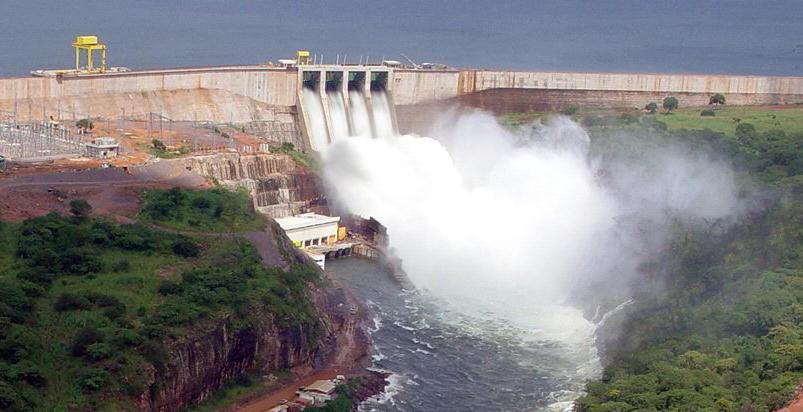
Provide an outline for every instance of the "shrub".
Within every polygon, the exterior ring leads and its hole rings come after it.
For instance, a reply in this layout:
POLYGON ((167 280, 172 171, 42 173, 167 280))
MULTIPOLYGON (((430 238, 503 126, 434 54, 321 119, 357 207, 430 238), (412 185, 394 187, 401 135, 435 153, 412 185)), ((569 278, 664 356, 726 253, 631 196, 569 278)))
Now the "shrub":
POLYGON ((166 151, 167 149, 166 145, 160 140, 158 139, 153 139, 152 141, 152 145, 155 150, 160 151, 166 151))
POLYGON ((679 107, 679 103, 678 99, 672 96, 668 96, 670 97, 666 97, 663 101, 663 107, 667 112, 668 113, 678 108, 679 107))
POLYGON ((657 103, 653 102, 649 102, 645 107, 646 110, 649 111, 650 114, 654 114, 657 111, 658 107, 657 103))
POLYGON ((122 272, 126 271, 130 269, 130 263, 129 261, 125 259, 121 259, 114 264, 112 268, 113 272, 122 272))
POLYGON ((169 280, 163 280, 160 284, 158 288, 158 293, 165 296, 169 295, 173 295, 181 293, 182 289, 180 285, 176 282, 169 280))
POLYGON ((105 359, 111 356, 112 351, 112 347, 108 344, 103 342, 98 342, 86 346, 85 350, 86 354, 90 359, 95 360, 100 360, 105 359))
POLYGON ((720 93, 716 93, 710 97, 709 102, 710 105, 724 105, 726 101, 725 97, 724 95, 720 93))
POLYGON ((716 115, 716 113, 714 110, 710 109, 705 109, 701 111, 700 116, 704 116, 712 117, 716 115))
POLYGON ((575 115, 578 111, 578 108, 575 106, 569 106, 561 111, 560 113, 564 115, 569 116, 575 115))
POLYGON ((108 377, 108 372, 99 368, 90 368, 78 379, 78 386, 83 392, 88 393, 97 391, 104 387, 108 377))
POLYGON ((91 205, 87 201, 83 199, 77 199, 70 201, 69 205, 70 209, 70 213, 77 217, 85 218, 91 213, 92 209, 91 205))
POLYGON ((211 206, 211 202, 205 197, 197 197, 193 199, 192 203, 192 207, 202 209, 206 209, 210 207, 211 206))
POLYGON ((186 239, 181 239, 174 242, 172 246, 172 249, 175 254, 184 257, 194 257, 198 256, 199 252, 199 248, 195 243, 190 240, 186 239))
POLYGON ((56 300, 54 304, 54 310, 61 312, 63 311, 80 310, 87 309, 91 307, 90 301, 84 297, 76 294, 70 293, 62 293, 56 300))
POLYGON ((79 128, 85 130, 91 130, 94 128, 94 124, 91 119, 87 118, 83 118, 83 119, 78 120, 75 125, 79 128))
POLYGON ((87 356, 87 348, 91 345, 102 342, 104 339, 103 333, 94 327, 85 327, 78 332, 74 338, 71 347, 71 353, 75 356, 87 356))

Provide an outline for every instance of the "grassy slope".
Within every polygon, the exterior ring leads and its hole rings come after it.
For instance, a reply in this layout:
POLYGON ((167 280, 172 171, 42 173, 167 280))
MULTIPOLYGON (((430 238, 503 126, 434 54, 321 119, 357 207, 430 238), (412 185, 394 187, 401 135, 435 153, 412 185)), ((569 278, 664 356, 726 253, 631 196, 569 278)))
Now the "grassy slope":
POLYGON ((243 232, 263 229, 265 225, 265 219, 253 210, 250 196, 244 188, 232 191, 221 188, 217 188, 209 190, 151 190, 145 194, 146 204, 139 216, 140 220, 147 223, 152 223, 169 228, 184 231, 211 232, 243 232))
POLYGON ((712 117, 700 116, 701 108, 682 108, 667 115, 660 113, 655 116, 657 120, 664 122, 671 129, 708 129, 726 134, 733 134, 739 122, 753 123, 758 132, 767 132, 774 129, 784 130, 788 134, 803 134, 803 106, 796 105, 779 109, 767 107, 724 106, 715 110, 716 116, 712 117))

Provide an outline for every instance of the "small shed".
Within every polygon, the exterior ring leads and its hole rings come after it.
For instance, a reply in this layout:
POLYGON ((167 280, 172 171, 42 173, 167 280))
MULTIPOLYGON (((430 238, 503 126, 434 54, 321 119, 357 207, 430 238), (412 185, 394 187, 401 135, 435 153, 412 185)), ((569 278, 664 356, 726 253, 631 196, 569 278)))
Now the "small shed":
POLYGON ((93 157, 104 159, 117 157, 119 154, 119 143, 113 137, 100 137, 93 139, 91 143, 86 143, 87 155, 93 157))

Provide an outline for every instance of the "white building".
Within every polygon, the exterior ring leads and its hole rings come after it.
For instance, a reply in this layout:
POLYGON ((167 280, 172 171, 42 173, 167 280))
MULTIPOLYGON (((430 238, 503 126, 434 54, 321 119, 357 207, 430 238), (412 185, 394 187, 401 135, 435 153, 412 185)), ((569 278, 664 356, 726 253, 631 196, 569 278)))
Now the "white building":
POLYGON ((297 247, 302 248, 321 245, 333 244, 337 241, 338 229, 340 218, 321 215, 313 213, 306 213, 295 216, 275 219, 277 222, 297 247))
POLYGON ((334 399, 336 386, 334 382, 330 380, 318 380, 310 385, 301 389, 297 394, 299 398, 310 402, 314 405, 322 405, 331 400, 334 399))

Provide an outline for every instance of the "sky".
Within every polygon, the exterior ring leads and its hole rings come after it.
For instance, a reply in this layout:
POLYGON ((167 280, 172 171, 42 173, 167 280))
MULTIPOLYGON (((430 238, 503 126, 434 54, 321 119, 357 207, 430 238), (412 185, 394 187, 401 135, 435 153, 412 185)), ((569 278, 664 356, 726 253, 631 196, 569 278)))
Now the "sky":
POLYGON ((364 56, 405 61, 401 53, 418 62, 444 63, 452 67, 544 70, 803 75, 803 1, 721 1, 687 0, 645 1, 618 0, 600 1, 572 0, 547 1, 429 0, 384 1, 250 0, 213 1, 209 0, 83 0, 79 2, 33 0, 6 1, 0 14, 0 56, 0 75, 23 75, 34 69, 70 67, 73 63, 72 37, 81 34, 97 34, 109 47, 109 64, 133 69, 262 63, 292 56, 296 49, 308 49, 334 63, 337 54, 353 62, 364 56))

